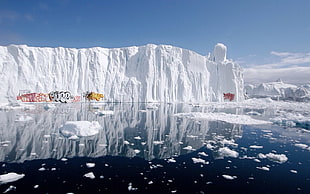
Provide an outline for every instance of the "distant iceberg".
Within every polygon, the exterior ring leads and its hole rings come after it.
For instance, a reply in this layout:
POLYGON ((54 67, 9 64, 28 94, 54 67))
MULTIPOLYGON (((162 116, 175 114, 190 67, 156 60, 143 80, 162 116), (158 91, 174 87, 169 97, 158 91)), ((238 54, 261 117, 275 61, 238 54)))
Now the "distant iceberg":
POLYGON ((282 100, 303 101, 309 101, 310 99, 310 85, 305 85, 299 86, 285 83, 280 80, 278 80, 275 82, 263 83, 258 85, 254 85, 250 84, 245 86, 245 92, 248 97, 253 98, 264 98, 268 97, 273 99, 274 100, 282 100))
POLYGON ((238 64, 226 58, 227 47, 222 44, 216 44, 213 53, 208 56, 203 56, 189 50, 167 45, 157 45, 149 44, 144 46, 120 48, 103 48, 97 47, 84 49, 66 48, 31 47, 24 45, 18 45, 0 46, 0 67, 2 74, 0 78, 0 102, 13 102, 20 90, 26 90, 46 93, 51 91, 60 90, 70 91, 73 95, 79 95, 86 91, 92 91, 104 94, 104 100, 112 102, 209 102, 214 101, 219 102, 224 101, 223 93, 234 94, 234 101, 242 101, 244 98, 243 71, 238 64))

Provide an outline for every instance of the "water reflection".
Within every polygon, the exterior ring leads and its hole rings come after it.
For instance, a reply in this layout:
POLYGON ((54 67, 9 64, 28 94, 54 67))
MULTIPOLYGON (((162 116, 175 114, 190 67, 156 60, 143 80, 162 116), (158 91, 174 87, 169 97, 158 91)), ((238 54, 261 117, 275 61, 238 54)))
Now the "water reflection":
MULTIPOLYGON (((99 104, 80 103, 78 104, 55 104, 55 107, 48 107, 43 104, 39 104, 35 105, 35 109, 19 111, 0 112, 0 162, 22 162, 26 160, 54 158, 56 159, 76 157, 99 157, 108 155, 132 157, 136 156, 145 158, 147 160, 167 158, 180 155, 202 147, 206 142, 215 141, 219 137, 227 139, 234 139, 242 135, 241 125, 232 124, 221 122, 197 121, 185 118, 180 118, 173 116, 176 113, 200 111, 198 112, 205 112, 214 111, 207 107, 202 107, 185 104, 155 104, 133 103, 128 104, 124 103, 116 104, 105 103, 99 104), (94 121, 98 121, 102 128, 98 134, 90 137, 82 137, 76 140, 72 140, 65 137, 59 132, 59 128, 67 121, 82 121, 80 120, 94 121), (110 114, 112 110, 114 114, 110 114)), ((240 111, 236 109, 229 109, 229 113, 240 111)))

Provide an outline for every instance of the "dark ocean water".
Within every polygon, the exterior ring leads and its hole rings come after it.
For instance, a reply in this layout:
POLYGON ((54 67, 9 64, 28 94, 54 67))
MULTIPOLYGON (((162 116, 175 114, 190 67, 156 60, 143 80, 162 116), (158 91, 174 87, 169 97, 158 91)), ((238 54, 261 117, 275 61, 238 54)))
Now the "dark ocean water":
MULTIPOLYGON (((147 104, 92 104, 83 103, 79 104, 56 104, 54 108, 47 107, 43 104, 36 105, 33 109, 4 111, 0 112, 0 175, 12 172, 26 175, 17 181, 1 184, 0 178, 0 193, 15 193, 310 193, 310 133, 297 127, 293 128, 287 128, 271 124, 265 125, 248 125, 232 124, 220 121, 208 121, 177 117, 173 114, 187 112, 222 112, 234 114, 245 114, 248 110, 240 108, 223 109, 205 106, 195 106, 188 104, 156 104, 151 106, 147 104), (99 133, 93 136, 81 137, 77 139, 71 139, 63 135, 58 129, 67 121, 98 121, 101 126, 99 133), (260 156, 270 154, 286 156, 287 160, 281 161, 260 156), (221 148, 225 148, 230 152, 225 154, 221 148)), ((263 114, 255 119, 266 119, 271 113, 266 110, 256 110, 263 114)))

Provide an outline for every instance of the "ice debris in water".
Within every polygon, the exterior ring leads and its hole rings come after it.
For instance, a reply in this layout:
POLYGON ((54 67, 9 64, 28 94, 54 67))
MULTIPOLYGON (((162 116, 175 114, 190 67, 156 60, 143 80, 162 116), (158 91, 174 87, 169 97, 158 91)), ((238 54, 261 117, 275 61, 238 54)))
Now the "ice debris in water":
POLYGON ((256 167, 256 168, 262 170, 267 171, 271 170, 267 167, 256 167))
POLYGON ((288 159, 286 155, 284 154, 279 154, 269 153, 265 155, 266 154, 259 153, 258 156, 259 158, 264 159, 266 158, 271 161, 282 164, 283 163, 285 163, 288 159))
POLYGON ((84 174, 84 178, 85 177, 92 179, 95 179, 95 176, 93 172, 89 172, 89 173, 84 174))
POLYGON ((200 163, 205 164, 209 164, 209 162, 204 160, 205 159, 197 158, 192 158, 193 163, 200 163))
POLYGON ((298 127, 309 129, 310 127, 310 116, 308 115, 304 115, 300 113, 296 112, 291 113, 286 111, 279 114, 281 115, 274 118, 271 118, 270 121, 276 124, 289 127, 294 127, 298 125, 298 127))
POLYGON ((128 191, 134 191, 138 189, 139 188, 134 188, 132 185, 132 183, 129 183, 128 186, 128 191))
MULTIPOLYGON (((307 149, 310 147, 308 145, 299 143, 296 143, 295 146, 303 149, 307 149)), ((310 151, 310 150, 309 149, 309 151, 310 151)))
POLYGON ((0 175, 0 185, 3 184, 16 181, 24 177, 26 175, 22 174, 18 174, 14 172, 10 172, 10 173, 0 175))
POLYGON ((209 155, 204 152, 199 152, 198 154, 202 156, 208 157, 207 156, 209 155))
POLYGON ((218 151, 219 155, 223 157, 230 157, 237 158, 239 155, 239 153, 235 151, 230 149, 231 148, 225 147, 224 148, 220 148, 218 151))
POLYGON ((92 168, 95 167, 95 163, 86 163, 86 165, 88 168, 92 168))
POLYGON ((250 148, 255 149, 262 149, 263 147, 264 146, 255 145, 251 145, 250 148))
POLYGON ((223 121, 228 123, 237 124, 254 125, 265 124, 269 124, 272 122, 254 119, 247 115, 242 115, 230 114, 222 112, 216 113, 210 113, 196 112, 192 112, 190 113, 180 113, 174 114, 174 116, 179 117, 183 117, 193 119, 201 120, 218 121, 223 121))
POLYGON ((228 180, 233 180, 237 178, 237 176, 225 175, 226 174, 222 175, 222 177, 228 180))

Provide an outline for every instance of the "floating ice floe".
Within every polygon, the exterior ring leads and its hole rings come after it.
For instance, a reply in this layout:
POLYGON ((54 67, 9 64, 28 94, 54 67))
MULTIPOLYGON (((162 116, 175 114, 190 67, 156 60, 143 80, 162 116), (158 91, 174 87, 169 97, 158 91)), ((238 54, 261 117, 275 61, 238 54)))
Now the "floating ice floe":
POLYGON ((266 158, 271 161, 282 164, 283 163, 285 163, 288 159, 286 155, 284 154, 279 154, 269 153, 265 155, 266 154, 259 153, 258 156, 259 158, 264 159, 266 158))
POLYGON ((93 122, 85 121, 67 121, 63 126, 59 128, 60 132, 66 137, 75 137, 75 136, 79 137, 92 136, 98 134, 101 127, 98 121, 91 121, 93 122))
POLYGON ((292 113, 286 112, 284 112, 280 114, 281 115, 274 118, 271 118, 270 121, 274 123, 282 126, 293 127, 298 127, 308 129, 310 129, 310 115, 301 115, 303 114, 296 112, 292 113))
POLYGON ((86 165, 88 168, 92 168, 95 167, 95 163, 86 163, 86 165))
POLYGON ((14 172, 11 172, 6 174, 0 175, 0 185, 3 184, 16 181, 24 177, 26 175, 22 174, 18 174, 14 172))
POLYGON ((141 151, 137 149, 136 149, 133 151, 137 154, 139 154, 141 151))
POLYGON ((220 148, 218 151, 219 155, 223 157, 230 157, 237 158, 239 155, 239 153, 235 151, 230 149, 231 148, 225 147, 224 148, 220 148))
POLYGON ((207 156, 209 155, 204 152, 199 152, 198 154, 202 156, 208 157, 207 156))
POLYGON ((231 140, 224 139, 220 142, 224 145, 230 145, 234 147, 237 147, 239 145, 236 143, 235 142, 232 138, 231 140))
POLYGON ((266 171, 270 171, 271 170, 267 167, 255 167, 258 169, 266 171))
POLYGON ((174 116, 200 120, 219 121, 223 121, 228 123, 237 124, 254 125, 265 124, 269 124, 272 122, 254 119, 247 115, 243 115, 229 114, 223 112, 215 113, 211 113, 195 112, 191 112, 189 113, 180 113, 174 114, 174 116))
MULTIPOLYGON (((309 149, 309 147, 309 146, 305 144, 304 144, 299 143, 295 144, 295 146, 303 149, 309 149)), ((309 150, 309 151, 310 151, 310 150, 309 150)))
POLYGON ((137 137, 134 137, 134 139, 139 140, 143 139, 139 136, 135 136, 137 137))
POLYGON ((92 179, 95 179, 95 176, 93 172, 89 172, 89 173, 84 174, 84 177, 92 179))
POLYGON ((264 146, 255 145, 251 145, 250 148, 255 149, 262 149, 263 147, 264 146))
POLYGON ((228 180, 233 180, 237 178, 237 176, 226 175, 222 175, 222 177, 228 180))
POLYGON ((171 158, 166 161, 170 163, 175 163, 177 161, 175 159, 171 158))
POLYGON ((125 145, 129 145, 130 143, 129 142, 125 140, 124 143, 125 145))
POLYGON ((2 193, 7 193, 11 191, 15 191, 16 189, 16 187, 12 185, 10 185, 8 189, 7 189, 2 193))
POLYGON ((197 158, 192 158, 193 163, 200 163, 205 164, 209 164, 209 162, 204 160, 205 159, 197 158))

